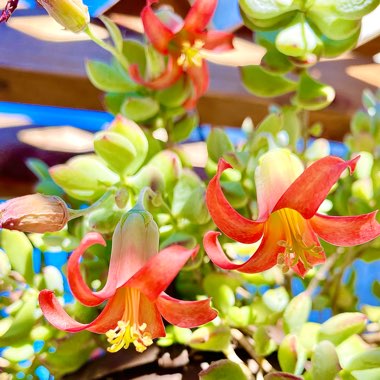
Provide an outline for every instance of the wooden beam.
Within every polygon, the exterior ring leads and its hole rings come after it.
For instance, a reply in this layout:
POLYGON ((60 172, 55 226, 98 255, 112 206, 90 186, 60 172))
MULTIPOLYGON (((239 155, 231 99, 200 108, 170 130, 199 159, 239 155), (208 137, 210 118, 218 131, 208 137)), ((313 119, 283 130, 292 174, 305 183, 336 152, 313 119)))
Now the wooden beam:
MULTIPOLYGON (((59 43, 42 41, 12 29, 9 25, 0 25, 0 33, 2 40, 0 47, 0 100, 90 109, 102 109, 101 92, 94 88, 85 76, 84 63, 86 59, 106 60, 110 58, 107 53, 90 41, 64 42, 59 43)), ((337 91, 337 97, 333 104, 325 110, 311 113, 311 121, 322 121, 325 126, 325 137, 341 139, 348 129, 350 116, 361 106, 361 95, 364 88, 375 89, 374 83, 380 78, 380 65, 371 64, 371 58, 356 54, 352 54, 339 59, 320 62, 312 71, 315 77, 333 86, 337 91), (356 70, 352 71, 352 67, 364 67, 365 75, 356 70)), ((270 103, 286 104, 290 97, 271 99, 258 98, 248 94, 242 85, 237 67, 210 64, 211 82, 209 92, 200 100, 199 109, 201 122, 224 126, 239 126, 246 116, 251 116, 257 124, 265 115, 270 103)), ((253 62, 260 62, 260 50, 256 56, 252 54, 253 62)), ((22 17, 21 11, 18 17, 22 17)), ((136 38, 136 34, 130 35, 136 38)))

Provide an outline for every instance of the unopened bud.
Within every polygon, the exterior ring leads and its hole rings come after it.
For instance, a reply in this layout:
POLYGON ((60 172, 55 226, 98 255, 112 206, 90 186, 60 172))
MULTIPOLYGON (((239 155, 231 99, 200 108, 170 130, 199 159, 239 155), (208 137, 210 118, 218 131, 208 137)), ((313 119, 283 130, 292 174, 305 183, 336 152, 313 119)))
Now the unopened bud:
POLYGON ((5 228, 11 230, 16 230, 26 232, 40 233, 57 231, 62 229, 68 221, 69 217, 68 209, 64 201, 58 197, 54 196, 48 196, 40 194, 34 194, 15 198, 7 201, 0 205, 0 228, 5 228))
POLYGON ((56 21, 67 29, 75 33, 82 31, 90 22, 90 18, 87 6, 83 4, 82 0, 38 0, 39 3, 44 7, 51 17, 53 17, 56 21))

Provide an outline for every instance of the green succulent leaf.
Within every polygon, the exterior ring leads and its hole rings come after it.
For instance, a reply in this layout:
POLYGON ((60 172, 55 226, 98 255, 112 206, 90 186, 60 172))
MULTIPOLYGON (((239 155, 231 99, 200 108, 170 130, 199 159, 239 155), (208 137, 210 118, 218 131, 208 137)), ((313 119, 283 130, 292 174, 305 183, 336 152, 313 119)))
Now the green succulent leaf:
POLYGON ((359 19, 374 10, 379 4, 379 0, 362 0, 358 1, 346 0, 334 0, 335 9, 343 18, 352 19, 359 19))
POLYGON ((11 317, 11 324, 7 323, 9 328, 0 336, 0 346, 4 347, 10 345, 15 345, 23 343, 28 336, 32 328, 35 324, 36 318, 35 313, 37 305, 37 296, 34 292, 33 294, 28 294, 25 300, 21 300, 22 304, 20 308, 16 313, 14 317, 11 317))
POLYGON ((203 183, 199 177, 192 171, 188 170, 184 170, 181 176, 175 186, 173 191, 172 212, 174 216, 188 219, 194 223, 200 224, 204 224, 208 222, 210 218, 205 201, 205 188, 203 183))
POLYGON ((277 346, 273 339, 270 337, 266 327, 262 326, 259 326, 255 332, 253 336, 255 343, 255 352, 260 356, 267 356, 274 352, 277 348, 277 346))
POLYGON ((336 345, 336 350, 339 357, 340 364, 344 368, 346 367, 352 358, 368 350, 368 345, 359 335, 355 334, 350 337, 337 346, 336 345))
POLYGON ((184 102, 188 99, 191 93, 191 87, 189 82, 182 76, 177 82, 170 87, 162 90, 157 91, 156 98, 158 102, 166 107, 173 108, 177 107, 182 106, 184 102))
POLYGON ((123 46, 123 38, 120 30, 116 24, 110 19, 107 17, 103 15, 99 16, 99 18, 103 23, 106 27, 110 35, 115 47, 117 51, 122 52, 123 46))
POLYGON ((14 363, 18 363, 18 362, 30 359, 34 354, 33 344, 26 343, 28 344, 20 344, 22 345, 13 344, 12 347, 7 347, 2 353, 2 357, 5 359, 10 361, 14 363))
POLYGON ((271 113, 260 123, 255 132, 257 134, 263 134, 268 133, 272 135, 274 137, 281 131, 283 123, 282 116, 278 114, 272 113, 271 113))
POLYGON ((280 366, 283 371, 292 373, 296 375, 300 375, 303 371, 306 360, 306 350, 299 343, 298 339, 296 335, 287 335, 283 340, 280 345, 278 351, 278 358, 280 366))
MULTIPOLYGON (((121 117, 117 117, 108 129, 109 132, 118 134, 121 138, 125 138, 130 143, 133 145, 135 156, 133 160, 128 161, 126 156, 123 158, 127 161, 124 167, 124 174, 129 175, 134 174, 141 166, 145 160, 147 156, 149 148, 148 140, 144 132, 137 124, 130 120, 125 119, 121 117)), ((116 155, 116 152, 113 154, 116 155)))
POLYGON ((297 82, 290 80, 283 76, 273 74, 265 70, 261 67, 256 65, 252 65, 250 66, 246 66, 241 68, 242 81, 247 90, 251 92, 255 95, 265 97, 273 97, 283 95, 290 92, 296 90, 297 86, 297 82))
POLYGON ((235 149, 233 144, 227 134, 223 129, 219 128, 213 128, 210 133, 207 139, 207 148, 209 157, 216 163, 225 153, 234 152, 235 149))
POLYGON ((296 1, 290 0, 281 1, 271 0, 239 0, 239 4, 243 12, 247 14, 247 16, 259 19, 267 20, 278 17, 287 17, 287 13, 298 9, 298 5, 296 1))
POLYGON ((245 13, 241 12, 242 19, 244 23, 247 27, 253 31, 266 32, 270 32, 274 30, 277 30, 289 24, 297 13, 297 11, 293 11, 268 19, 262 19, 249 16, 245 13))
POLYGON ((21 232, 17 231, 12 231, 4 229, 0 232, 1 245, 7 255, 12 268, 23 276, 26 281, 29 285, 33 285, 34 272, 33 271, 33 247, 31 243, 25 234, 21 232))
POLYGON ((189 342, 190 347, 198 350, 207 351, 213 351, 218 352, 226 350, 230 344, 231 334, 230 329, 226 326, 205 326, 199 328, 194 331, 189 342))
POLYGON ((123 54, 127 59, 130 65, 137 64, 141 75, 145 77, 147 62, 145 50, 145 45, 140 42, 135 40, 130 39, 123 41, 123 51, 122 49, 123 54))
POLYGON ((149 97, 142 97, 140 98, 137 97, 133 98, 129 98, 125 100, 121 107, 121 113, 126 117, 136 122, 140 122, 145 121, 152 118, 152 117, 156 116, 160 109, 158 102, 153 99, 149 97))
POLYGON ((351 358, 347 365, 345 366, 345 370, 348 371, 365 370, 367 369, 380 368, 380 348, 373 348, 358 354, 351 358))
POLYGON ((316 49, 322 45, 320 40, 314 31, 304 18, 302 14, 301 14, 294 19, 294 21, 286 28, 282 29, 277 36, 275 43, 277 49, 284 55, 294 57, 303 57, 308 54, 315 53, 316 49))
POLYGON ((114 171, 122 175, 123 175, 130 162, 131 162, 136 158, 137 154, 136 150, 133 144, 125 137, 117 133, 109 131, 104 131, 96 134, 94 140, 94 144, 95 152, 106 161, 109 167, 114 171))
POLYGON ((312 301, 310 295, 304 292, 305 293, 301 293, 292 299, 287 306, 284 313, 284 329, 286 333, 296 333, 300 331, 303 325, 308 321, 309 315, 311 311, 312 301))
POLYGON ((236 363, 226 359, 223 359, 212 363, 207 369, 200 372, 199 375, 200 380, 228 380, 232 379, 237 380, 248 380, 248 377, 244 373, 241 367, 236 363))
POLYGON ((131 81, 127 75, 120 72, 116 67, 100 61, 92 60, 86 61, 86 72, 89 79, 94 86, 103 91, 110 92, 119 93, 123 93, 133 91, 139 87, 132 81, 131 81))
POLYGON ((272 49, 267 51, 267 52, 262 59, 261 66, 267 70, 275 74, 285 74, 289 72, 293 68, 293 64, 289 60, 286 55, 283 54, 276 49, 272 49))
POLYGON ((283 287, 277 287, 279 288, 271 289, 265 292, 263 296, 263 300, 266 306, 274 312, 281 312, 285 309, 289 302, 289 296, 285 288, 283 287))
POLYGON ((351 374, 355 380, 378 380, 380 377, 380 368, 372 368, 372 369, 353 371, 352 370, 351 374))
POLYGON ((175 123, 173 129, 170 133, 170 140, 177 143, 185 140, 190 137, 190 136, 193 131, 199 124, 199 118, 197 114, 192 114, 194 115, 188 115, 175 123))
POLYGON ((289 373, 283 372, 273 372, 264 376, 264 380, 303 380, 303 378, 289 373))
POLYGON ((343 18, 338 14, 333 12, 331 9, 317 9, 316 7, 312 7, 307 14, 308 20, 317 27, 320 32, 324 34, 328 38, 334 40, 344 40, 349 38, 356 34, 359 29, 361 25, 360 20, 351 20, 343 18))
POLYGON ((54 181, 66 191, 71 196, 76 199, 88 201, 96 199, 103 195, 106 190, 120 180, 120 177, 106 166, 101 159, 94 155, 81 155, 70 159, 66 164, 54 166, 50 169, 50 173, 54 181))
POLYGON ((303 109, 310 110, 319 110, 325 108, 331 104, 335 97, 335 92, 333 88, 329 86, 317 81, 311 77, 306 73, 301 75, 298 89, 296 95, 293 100, 296 105, 303 109))
POLYGON ((341 343, 352 335, 357 334, 363 331, 367 322, 367 318, 364 314, 352 312, 353 313, 343 313, 332 317, 321 325, 318 337, 319 341, 327 340, 331 342, 336 345, 341 343))
POLYGON ((323 34, 319 36, 323 44, 323 56, 331 58, 336 57, 354 48, 357 44, 361 29, 359 27, 355 33, 347 38, 338 40, 328 38, 327 36, 323 34))
POLYGON ((0 250, 0 279, 3 279, 7 277, 11 271, 11 264, 7 255, 4 251, 0 250))
POLYGON ((341 368, 339 363, 339 359, 334 346, 331 342, 327 341, 323 341, 318 343, 314 349, 314 352, 312 356, 312 374, 313 380, 323 379, 326 380, 334 380, 337 374, 341 368))
POLYGON ((94 341, 93 341, 89 332, 87 331, 64 336, 66 337, 60 340, 56 346, 56 352, 48 353, 44 359, 44 364, 51 372, 60 377, 67 373, 74 372, 84 364, 88 360, 91 353, 95 347, 94 341), (78 355, 78 351, 73 349, 73 347, 80 347, 80 355, 78 355))

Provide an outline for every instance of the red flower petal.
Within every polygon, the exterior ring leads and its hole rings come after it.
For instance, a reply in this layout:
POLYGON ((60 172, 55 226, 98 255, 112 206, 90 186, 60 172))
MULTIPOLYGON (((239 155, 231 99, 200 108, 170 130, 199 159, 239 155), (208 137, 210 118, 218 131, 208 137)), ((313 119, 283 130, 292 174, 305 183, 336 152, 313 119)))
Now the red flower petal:
POLYGON ((175 58, 171 56, 169 56, 167 65, 166 69, 158 78, 150 80, 144 80, 141 76, 138 65, 134 64, 130 65, 129 70, 129 74, 135 82, 152 89, 158 90, 167 88, 174 84, 181 76, 183 73, 182 67, 178 65, 175 58))
POLYGON ((158 0, 147 0, 147 5, 143 9, 141 13, 141 17, 146 35, 156 49, 160 52, 164 54, 168 54, 168 47, 169 43, 173 38, 175 34, 164 24, 160 20, 155 14, 151 8, 151 4, 156 3, 158 0))
POLYGON ((53 292, 49 290, 42 290, 39 295, 39 303, 45 317, 52 325, 58 329, 70 332, 78 332, 84 330, 88 330, 97 333, 103 333, 115 327, 122 316, 125 308, 124 298, 124 292, 120 290, 112 297, 98 317, 92 322, 88 324, 83 324, 76 321, 69 316, 58 301, 53 292))
POLYGON ((327 196, 331 188, 338 180, 345 169, 350 168, 351 173, 355 168, 359 156, 349 161, 345 161, 337 157, 329 156, 317 161, 307 168, 290 186, 278 201, 273 211, 283 208, 290 208, 298 211, 304 218, 309 219, 314 216, 322 202, 327 196))
POLYGON ((279 246, 278 242, 284 239, 285 234, 284 234, 280 219, 277 215, 273 214, 266 224, 261 244, 257 250, 245 263, 239 264, 234 263, 229 260, 223 251, 217 238, 220 233, 212 231, 206 233, 203 242, 206 252, 214 264, 225 270, 236 270, 247 273, 255 273, 264 271, 269 269, 276 265, 278 254, 285 249, 279 246))
POLYGON ((365 243, 380 236, 380 225, 376 220, 377 211, 371 213, 355 216, 329 216, 317 214, 310 220, 310 224, 319 237, 327 242, 339 246, 352 246, 365 243))
POLYGON ((199 326, 209 322, 217 316, 217 312, 210 307, 210 299, 208 299, 197 301, 186 301, 175 299, 164 293, 162 293, 159 297, 156 303, 161 314, 168 322, 176 326, 187 328, 190 328, 199 326))
POLYGON ((152 339, 160 337, 164 337, 166 335, 164 326, 161 315, 155 303, 151 302, 144 294, 140 294, 139 321, 140 325, 146 322, 147 326, 146 332, 147 331, 152 335, 152 339))
POLYGON ((191 109, 195 108, 197 102, 200 97, 207 91, 209 84, 209 75, 207 63, 203 59, 201 67, 193 65, 189 67, 186 71, 189 76, 191 81, 193 85, 193 95, 185 102, 184 107, 187 109, 191 109))
POLYGON ((95 293, 88 287, 83 278, 80 269, 79 263, 82 256, 89 247, 95 244, 100 244, 104 246, 107 245, 100 234, 93 232, 87 234, 82 240, 78 248, 74 250, 68 261, 67 274, 68 272, 68 281, 72 292, 76 299, 77 299, 83 304, 87 306, 95 306, 100 304, 115 293, 116 287, 116 280, 112 290, 111 288, 108 295, 102 290, 102 294, 95 293))
POLYGON ((232 33, 221 31, 213 30, 208 32, 207 31, 205 44, 203 48, 208 50, 212 50, 217 52, 221 52, 230 50, 234 48, 233 43, 234 36, 232 33))
POLYGON ((218 165, 218 169, 217 173, 209 184, 206 193, 206 201, 208 209, 213 220, 222 232, 234 240, 244 243, 253 243, 259 240, 263 234, 264 223, 258 222, 245 218, 233 209, 224 195, 220 185, 220 177, 224 170, 232 167, 224 160, 220 158, 218 165))
POLYGON ((139 289, 144 294, 152 301, 155 301, 162 291, 164 291, 170 284, 191 256, 194 256, 198 251, 199 247, 189 250, 181 246, 174 245, 164 249, 155 256, 150 259, 141 270, 134 275, 126 284, 126 286, 139 289))
POLYGON ((184 29, 190 32, 202 32, 207 26, 211 20, 216 8, 217 4, 217 0, 196 0, 187 15, 185 19, 184 25, 184 29))

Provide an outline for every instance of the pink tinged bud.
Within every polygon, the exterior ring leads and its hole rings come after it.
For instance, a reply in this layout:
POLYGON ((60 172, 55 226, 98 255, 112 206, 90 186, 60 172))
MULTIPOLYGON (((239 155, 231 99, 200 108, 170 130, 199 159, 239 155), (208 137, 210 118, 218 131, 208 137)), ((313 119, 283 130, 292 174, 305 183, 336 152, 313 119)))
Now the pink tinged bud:
POLYGON ((69 214, 68 209, 64 201, 58 197, 54 196, 48 196, 40 194, 34 194, 15 198, 8 201, 0 205, 0 227, 12 230, 16 230, 26 232, 39 233, 52 232, 60 230, 65 226, 69 218, 69 214))
POLYGON ((56 21, 67 29, 75 33, 77 33, 85 29, 90 22, 90 18, 87 6, 83 4, 82 0, 38 0, 39 3, 44 7, 51 17, 53 17, 56 21))

